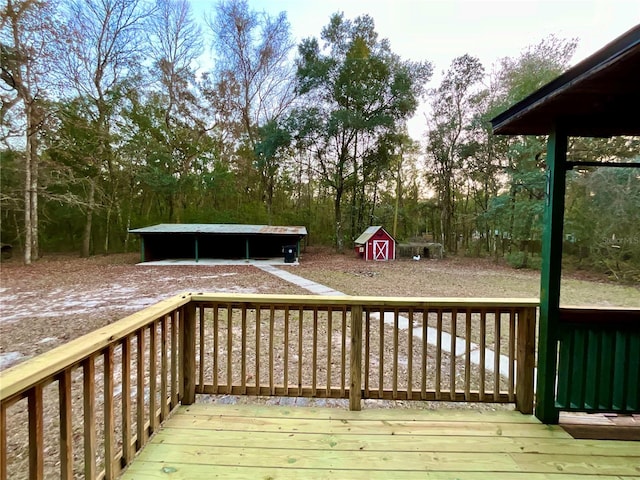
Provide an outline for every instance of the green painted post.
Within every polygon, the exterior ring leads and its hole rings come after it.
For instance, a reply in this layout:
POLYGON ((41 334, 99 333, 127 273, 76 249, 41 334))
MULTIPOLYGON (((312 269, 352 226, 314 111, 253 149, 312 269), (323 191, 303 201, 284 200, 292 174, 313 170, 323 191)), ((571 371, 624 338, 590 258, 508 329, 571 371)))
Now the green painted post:
POLYGON ((144 236, 142 235, 140 235, 141 241, 141 263, 145 262, 145 255, 144 240, 144 236))
POLYGON ((199 246, 198 237, 196 234, 195 239, 195 258, 196 264, 199 260, 199 246))
POLYGON ((567 135, 557 128, 549 136, 547 148, 547 185, 543 241, 540 298, 540 312, 536 404, 535 416, 543 422, 551 424, 558 423, 559 412, 555 405, 555 391, 557 360, 557 345, 559 325, 559 309, 564 211, 565 203, 567 135))
POLYGON ((249 237, 247 237, 245 241, 246 249, 246 258, 248 261, 250 253, 249 248, 249 237))

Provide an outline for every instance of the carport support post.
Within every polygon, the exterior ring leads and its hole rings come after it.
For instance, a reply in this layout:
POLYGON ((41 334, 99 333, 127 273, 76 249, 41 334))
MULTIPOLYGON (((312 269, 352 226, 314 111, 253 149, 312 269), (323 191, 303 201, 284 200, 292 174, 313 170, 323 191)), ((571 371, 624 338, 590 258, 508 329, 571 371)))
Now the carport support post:
POLYGON ((564 212, 565 202, 567 135, 556 127, 549 137, 547 148, 547 187, 543 239, 541 283, 540 294, 540 313, 538 355, 536 409, 535 416, 546 424, 558 424, 559 412, 555 405, 555 390, 557 370, 557 347, 559 323, 559 310, 564 212))
POLYGON ((199 260, 199 246, 198 235, 196 235, 195 238, 195 262, 197 263, 199 260))

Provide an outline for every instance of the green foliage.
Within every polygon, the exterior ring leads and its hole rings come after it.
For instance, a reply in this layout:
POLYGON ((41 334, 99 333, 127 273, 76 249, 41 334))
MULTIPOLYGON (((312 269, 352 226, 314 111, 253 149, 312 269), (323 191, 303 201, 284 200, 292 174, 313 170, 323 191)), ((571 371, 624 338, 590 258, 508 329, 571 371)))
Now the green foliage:
MULTIPOLYGON (((422 146, 407 135, 406 122, 416 112, 433 69, 428 62, 410 62, 397 57, 388 40, 379 37, 372 17, 345 18, 343 14, 333 14, 318 36, 301 41, 295 62, 288 55, 293 46, 287 15, 268 16, 251 9, 245 0, 226 0, 215 5, 204 32, 195 20, 186 1, 159 0, 151 12, 144 1, 112 2, 123 15, 105 21, 105 2, 64 0, 59 11, 54 3, 36 2, 57 15, 34 20, 24 40, 49 39, 46 49, 58 49, 57 55, 39 58, 36 48, 28 59, 37 69, 37 82, 63 79, 56 103, 46 100, 44 88, 33 103, 37 132, 29 151, 36 162, 40 243, 45 251, 76 250, 95 252, 132 249, 128 228, 165 222, 286 224, 307 226, 310 242, 350 248, 352 240, 371 224, 383 225, 401 240, 425 236, 444 242, 447 253, 501 256, 515 268, 537 268, 546 186, 546 139, 541 137, 493 137, 489 119, 566 70, 576 43, 551 36, 513 58, 503 59, 491 76, 477 59, 466 54, 455 59, 439 84, 431 90, 427 140, 422 146), (213 70, 195 71, 195 62, 208 42, 213 44, 213 70), (60 32, 37 27, 58 22, 60 32)), ((565 252, 579 268, 594 268, 622 281, 640 282, 640 180, 636 169, 578 168, 568 174, 565 252)), ((0 232, 3 241, 17 245, 25 241, 25 178, 28 150, 10 139, 25 138, 26 124, 12 83, 25 60, 12 45, 9 28, 4 30, 1 45, 2 81, 6 88, 0 120, 9 150, 0 151, 0 232)), ((611 139, 571 138, 569 156, 572 161, 639 161, 640 139, 623 137, 611 139)))
POLYGON ((336 247, 342 251, 344 239, 342 207, 346 197, 351 205, 349 220, 352 237, 370 222, 364 219, 368 204, 367 191, 374 190, 389 159, 390 140, 402 121, 407 119, 415 110, 425 82, 431 76, 431 65, 427 62, 420 63, 404 62, 391 52, 388 40, 379 40, 372 18, 366 15, 352 20, 346 20, 342 14, 334 14, 320 35, 326 46, 322 49, 316 38, 307 39, 300 43, 297 76, 297 90, 311 105, 298 114, 298 129, 294 134, 299 147, 310 149, 317 159, 321 182, 332 189, 335 197, 333 209, 336 247))
POLYGON ((587 260, 600 270, 616 279, 636 282, 640 281, 640 179, 638 169, 626 168, 597 168, 574 172, 569 181, 565 231, 572 243, 576 245, 574 252, 583 262, 587 260))

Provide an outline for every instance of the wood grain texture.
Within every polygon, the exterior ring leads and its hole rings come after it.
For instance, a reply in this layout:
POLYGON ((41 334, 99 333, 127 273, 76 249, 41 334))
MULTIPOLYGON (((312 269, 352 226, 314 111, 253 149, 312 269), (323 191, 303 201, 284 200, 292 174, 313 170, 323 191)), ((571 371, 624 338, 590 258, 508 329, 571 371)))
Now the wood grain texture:
POLYGON ((110 344, 115 343, 142 328, 163 315, 189 302, 191 297, 184 295, 179 295, 165 300, 88 334, 21 363, 0 373, 0 400, 5 400, 25 390, 36 383, 41 383, 64 369, 69 367, 100 351, 110 344))
POLYGON ((353 411, 343 409, 238 405, 195 404, 179 408, 123 475, 122 480, 172 478, 187 479, 224 478, 389 478, 458 479, 575 480, 582 478, 592 480, 637 479, 640 466, 640 453, 635 442, 574 440, 559 427, 543 425, 531 415, 523 415, 515 411, 384 409, 353 411))

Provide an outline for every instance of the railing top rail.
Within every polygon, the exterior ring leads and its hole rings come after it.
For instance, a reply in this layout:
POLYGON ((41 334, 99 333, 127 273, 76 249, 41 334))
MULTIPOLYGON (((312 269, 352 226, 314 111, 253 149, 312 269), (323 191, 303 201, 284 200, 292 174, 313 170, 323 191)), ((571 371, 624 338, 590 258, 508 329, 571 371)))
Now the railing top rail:
POLYGON ((112 324, 108 325, 35 357, 0 373, 0 400, 4 401, 53 376, 65 369, 100 351, 109 345, 114 343, 161 317, 190 302, 191 298, 190 294, 180 294, 157 303, 122 319, 112 324))
POLYGON ((390 297, 356 296, 298 295, 208 293, 198 293, 191 296, 192 300, 198 302, 240 303, 300 306, 349 306, 353 305, 366 306, 385 306, 397 308, 410 307, 422 309, 427 308, 453 307, 464 308, 531 308, 539 306, 539 298, 483 298, 429 297, 390 297))

